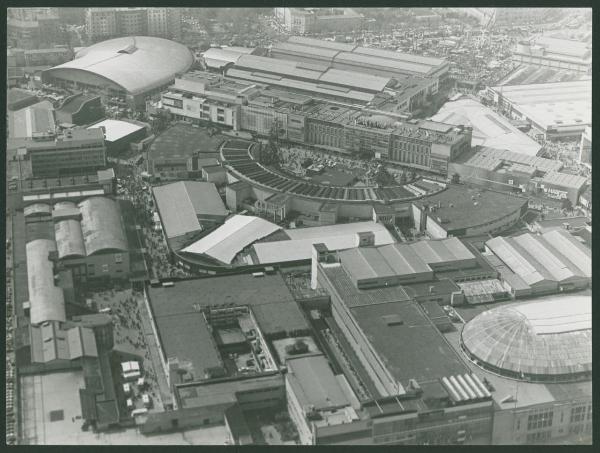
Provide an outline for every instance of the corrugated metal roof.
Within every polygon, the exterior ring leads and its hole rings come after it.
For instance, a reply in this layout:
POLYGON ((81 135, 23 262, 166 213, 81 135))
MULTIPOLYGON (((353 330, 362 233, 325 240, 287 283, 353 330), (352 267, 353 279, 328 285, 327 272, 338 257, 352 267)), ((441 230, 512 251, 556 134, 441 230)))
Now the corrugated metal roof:
POLYGON ((492 169, 496 168, 503 161, 512 163, 516 163, 545 171, 559 171, 563 166, 562 162, 556 160, 548 159, 511 151, 504 149, 499 149, 488 147, 480 147, 478 151, 472 155, 465 164, 486 168, 492 167, 492 169))
POLYGON ((542 183, 555 185, 579 190, 587 184, 587 178, 583 176, 556 172, 552 171, 545 174, 542 179, 542 183))
POLYGON ((358 47, 352 51, 357 54, 373 56, 379 57, 388 60, 393 60, 401 62, 413 63, 434 68, 448 63, 444 60, 439 58, 429 57, 382 49, 362 47, 358 47))
POLYGON ((224 263, 230 264, 236 255, 249 245, 256 241, 273 233, 282 228, 277 225, 257 217, 240 215, 235 215, 229 219, 220 227, 182 250, 184 252, 200 254, 205 254, 224 263))
POLYGON ((580 271, 570 269, 568 264, 546 247, 544 243, 535 236, 528 233, 513 238, 514 241, 527 251, 527 253, 534 257, 537 262, 542 265, 545 270, 557 281, 562 283, 574 277, 581 276, 580 271))
POLYGON ((399 276, 425 272, 432 272, 432 269, 415 252, 411 246, 402 244, 392 244, 379 247, 361 247, 343 251, 339 253, 342 265, 347 272, 352 276, 355 281, 372 278, 399 276))
POLYGON ((329 49, 321 47, 308 46, 291 42, 281 42, 273 44, 271 51, 276 52, 280 51, 285 54, 294 53, 301 55, 305 54, 314 58, 314 56, 322 57, 326 59, 330 60, 341 51, 337 49, 329 49))
POLYGON ((67 219, 55 223, 55 238, 60 259, 67 257, 85 257, 86 253, 84 240, 80 222, 74 219, 67 219))
POLYGON ((312 245, 316 243, 324 243, 329 250, 340 250, 356 247, 356 233, 370 231, 375 234, 375 245, 390 244, 396 242, 384 225, 370 221, 330 226, 294 229, 285 231, 291 240, 267 242, 254 244, 253 248, 261 264, 275 263, 311 259, 312 245))
POLYGON ((175 183, 154 187, 153 192, 162 221, 168 237, 173 238, 189 233, 201 230, 201 226, 198 218, 205 216, 221 216, 225 217, 228 213, 218 192, 213 183, 194 181, 180 181, 175 183))
POLYGON ((349 52, 356 48, 356 45, 351 43, 344 43, 332 41, 329 41, 312 38, 297 36, 290 36, 287 42, 302 45, 313 47, 336 50, 341 51, 345 51, 349 52))
POLYGON ((563 255, 581 271, 586 277, 592 277, 592 266, 591 251, 565 230, 554 230, 542 234, 542 237, 551 248, 556 250, 563 255))
POLYGON ((71 360, 84 356, 89 357, 97 357, 98 355, 97 347, 94 333, 92 329, 79 326, 67 330, 67 337, 69 348, 69 355, 71 360))
POLYGON ((446 263, 454 261, 469 260, 475 259, 475 257, 459 239, 454 237, 448 239, 425 241, 421 241, 411 244, 411 246, 415 251, 427 264, 442 263, 446 263))
POLYGON ((165 84, 174 79, 176 74, 188 70, 193 63, 194 57, 186 46, 166 39, 146 36, 136 36, 112 39, 98 43, 77 52, 75 59, 47 70, 47 74, 60 78, 62 74, 74 71, 84 71, 105 78, 122 87, 127 91, 133 94, 141 93, 165 84), (132 45, 136 46, 134 52, 119 52, 132 45))
POLYGON ((318 80, 322 73, 327 68, 317 69, 313 69, 303 68, 302 64, 294 61, 282 60, 265 57, 250 55, 242 55, 235 66, 237 69, 246 68, 264 73, 268 72, 278 74, 283 76, 287 75, 288 76, 305 78, 313 80, 318 80))
POLYGON ((529 285, 533 285, 542 282, 547 278, 532 264, 528 260, 517 248, 515 248, 513 243, 506 238, 498 236, 486 242, 486 244, 492 251, 497 256, 516 274, 524 280, 529 285))
POLYGON ((380 92, 390 83, 391 78, 359 73, 337 69, 329 69, 320 76, 319 81, 348 86, 350 87, 380 92))
POLYGON ((81 225, 86 251, 88 256, 106 250, 116 250, 127 251, 128 249, 124 227, 119 209, 116 201, 103 197, 93 197, 85 200, 78 204, 82 215, 81 225))
POLYGON ((272 77, 265 73, 252 72, 245 70, 232 68, 227 71, 227 76, 269 85, 273 85, 305 91, 313 93, 346 98, 355 100, 366 103, 370 102, 375 96, 371 93, 367 93, 347 88, 341 92, 336 86, 302 81, 278 76, 272 77))
POLYGON ((205 60, 219 60, 225 63, 236 63, 239 59, 239 58, 252 52, 254 49, 246 49, 249 51, 242 51, 238 48, 208 48, 202 55, 205 60))
POLYGON ((29 292, 30 312, 30 319, 32 324, 39 324, 46 321, 57 321, 66 322, 66 317, 64 295, 63 290, 55 285, 53 265, 48 258, 50 252, 57 250, 55 242, 51 240, 43 239, 37 239, 26 244, 28 287, 29 292))
POLYGON ((52 209, 50 205, 43 203, 35 203, 24 208, 24 216, 27 217, 34 215, 46 214, 50 216, 52 209))
POLYGON ((405 61, 391 60, 379 56, 346 52, 340 52, 335 58, 335 63, 343 63, 371 67, 376 70, 378 69, 382 69, 393 72, 398 72, 402 74, 411 73, 426 75, 432 70, 432 67, 428 65, 405 61))

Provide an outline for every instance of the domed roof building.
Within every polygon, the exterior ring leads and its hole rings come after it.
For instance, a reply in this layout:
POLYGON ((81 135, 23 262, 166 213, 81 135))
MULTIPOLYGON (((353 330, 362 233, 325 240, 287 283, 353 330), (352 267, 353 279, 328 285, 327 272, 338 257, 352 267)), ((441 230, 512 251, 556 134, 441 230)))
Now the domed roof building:
POLYGON ((524 303, 507 305, 489 310, 477 316, 465 325, 461 334, 461 347, 470 359, 485 369, 500 375, 512 378, 540 382, 564 382, 591 378, 592 364, 591 296, 573 296, 565 299, 524 303))
POLYGON ((122 95, 136 104, 142 104, 145 95, 158 91, 172 83, 176 74, 185 72, 193 65, 194 57, 186 46, 166 39, 144 36, 135 36, 112 39, 95 44, 79 51, 73 60, 44 71, 42 77, 45 83, 72 87, 83 90, 104 90, 112 96, 122 95))

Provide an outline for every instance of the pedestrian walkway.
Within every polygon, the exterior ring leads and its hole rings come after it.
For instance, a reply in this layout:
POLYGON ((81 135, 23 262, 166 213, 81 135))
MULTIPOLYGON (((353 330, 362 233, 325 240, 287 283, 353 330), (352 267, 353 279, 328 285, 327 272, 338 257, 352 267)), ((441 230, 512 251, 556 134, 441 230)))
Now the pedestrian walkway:
POLYGON ((136 294, 140 314, 142 323, 142 331, 147 348, 146 358, 152 363, 155 379, 159 389, 163 406, 172 404, 172 400, 170 388, 162 364, 160 347, 152 327, 152 323, 142 294, 136 294))

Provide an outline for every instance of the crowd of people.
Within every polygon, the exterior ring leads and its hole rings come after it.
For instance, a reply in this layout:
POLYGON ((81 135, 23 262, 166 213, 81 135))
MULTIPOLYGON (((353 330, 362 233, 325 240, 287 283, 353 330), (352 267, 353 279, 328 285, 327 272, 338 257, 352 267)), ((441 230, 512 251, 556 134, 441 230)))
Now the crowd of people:
POLYGON ((160 392, 158 389, 157 377, 147 341, 144 331, 139 303, 139 294, 128 291, 124 292, 111 290, 95 294, 96 298, 100 298, 101 304, 110 306, 114 329, 115 349, 134 354, 142 358, 143 356, 143 365, 145 384, 151 397, 154 402, 155 407, 160 406, 160 392))
MULTIPOLYGON (((292 147, 288 148, 280 147, 280 167, 284 170, 294 175, 301 177, 306 177, 306 164, 315 165, 322 165, 326 168, 334 169, 337 171, 353 175, 356 179, 355 185, 360 186, 377 186, 381 181, 380 176, 382 168, 381 162, 371 159, 363 159, 335 154, 326 154, 322 150, 316 151, 304 148, 296 147, 292 147)), ((403 184, 412 180, 416 175, 415 170, 408 170, 387 165, 384 170, 391 176, 385 185, 403 184)))
POLYGON ((171 263, 170 252, 165 237, 161 228, 155 228, 156 225, 153 218, 155 210, 155 205, 152 197, 150 184, 142 180, 141 176, 134 174, 119 180, 120 188, 123 197, 128 198, 133 203, 135 215, 138 223, 141 227, 140 231, 142 244, 146 251, 144 258, 147 264, 147 269, 150 274, 150 278, 161 278, 184 277, 190 275, 179 267, 171 263))

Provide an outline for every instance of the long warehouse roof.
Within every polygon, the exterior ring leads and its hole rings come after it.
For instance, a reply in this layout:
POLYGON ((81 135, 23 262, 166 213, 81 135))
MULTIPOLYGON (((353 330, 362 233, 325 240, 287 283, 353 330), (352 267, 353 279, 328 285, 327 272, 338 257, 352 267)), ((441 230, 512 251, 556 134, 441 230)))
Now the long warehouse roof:
POLYGON ((272 223, 258 217, 239 215, 235 215, 229 219, 221 226, 207 235, 181 250, 184 252, 196 254, 204 254, 217 260, 227 264, 231 263, 237 254, 250 244, 281 229, 278 225, 272 223))
POLYGON ((312 245, 318 243, 324 243, 329 250, 339 250, 352 248, 356 246, 356 234, 360 232, 373 232, 375 236, 375 245, 384 245, 396 242, 385 226, 379 223, 368 221, 322 227, 317 227, 286 230, 286 234, 292 239, 253 244, 253 248, 260 263, 263 264, 305 260, 311 259, 312 245))
POLYGON ((53 240, 43 239, 37 239, 26 244, 28 286, 30 307, 30 319, 32 324, 38 324, 48 321, 55 321, 66 322, 66 317, 65 303, 63 290, 55 285, 53 265, 49 258, 49 253, 57 250, 56 244, 53 240))
POLYGON ((194 181, 180 181, 175 183, 154 187, 153 191, 159 213, 168 238, 174 238, 189 233, 193 233, 202 229, 198 218, 204 215, 213 216, 227 216, 227 211, 213 183, 194 181))

